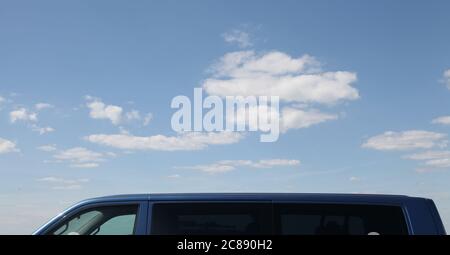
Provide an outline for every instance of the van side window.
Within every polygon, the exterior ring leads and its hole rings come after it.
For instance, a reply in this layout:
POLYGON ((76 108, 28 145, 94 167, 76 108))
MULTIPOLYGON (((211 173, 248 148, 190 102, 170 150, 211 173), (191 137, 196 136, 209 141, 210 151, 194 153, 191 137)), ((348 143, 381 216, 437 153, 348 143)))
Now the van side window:
POLYGON ((153 235, 236 235, 252 235, 271 234, 272 227, 271 224, 271 204, 257 203, 178 203, 160 203, 153 205, 151 231, 153 235))
POLYGON ((54 230, 50 231, 50 235, 130 235, 134 234, 138 209, 138 205, 128 205, 124 206, 108 206, 88 209, 80 212, 61 223, 54 230))
POLYGON ((286 235, 406 235, 408 232, 403 212, 400 207, 392 206, 364 205, 302 204, 274 204, 275 229, 277 234, 286 235))

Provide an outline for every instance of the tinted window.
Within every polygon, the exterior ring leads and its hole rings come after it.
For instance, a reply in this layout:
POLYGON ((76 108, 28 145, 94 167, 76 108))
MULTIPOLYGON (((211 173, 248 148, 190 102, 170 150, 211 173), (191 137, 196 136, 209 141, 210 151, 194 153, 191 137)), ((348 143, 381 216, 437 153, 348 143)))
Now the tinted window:
POLYGON ((157 204, 153 205, 152 223, 152 234, 159 235, 214 235, 229 234, 246 235, 271 234, 271 204, 255 203, 194 203, 172 204, 168 203, 166 204, 157 204))
POLYGON ((137 216, 138 206, 132 205, 134 206, 113 206, 93 208, 80 212, 66 220, 49 233, 52 235, 130 235, 134 233, 136 217, 137 216))
POLYGON ((288 235, 366 235, 370 234, 389 235, 400 235, 407 234, 407 229, 402 209, 400 207, 390 206, 360 205, 329 205, 307 204, 274 204, 275 229, 277 234, 288 235))

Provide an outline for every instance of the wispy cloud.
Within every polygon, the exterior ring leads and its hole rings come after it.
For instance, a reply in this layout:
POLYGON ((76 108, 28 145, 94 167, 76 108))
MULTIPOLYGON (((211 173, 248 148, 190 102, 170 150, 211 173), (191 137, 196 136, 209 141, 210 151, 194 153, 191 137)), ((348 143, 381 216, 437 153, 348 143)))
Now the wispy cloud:
POLYGON ((446 150, 442 150, 444 151, 427 151, 413 154, 405 156, 404 158, 413 160, 422 161, 423 163, 423 167, 419 168, 418 171, 421 172, 428 172, 434 169, 445 168, 450 168, 450 151, 446 150), (424 169, 429 169, 425 171, 424 169))
POLYGON ((140 112, 136 110, 131 110, 131 111, 126 113, 125 115, 127 120, 133 121, 134 120, 140 120, 141 118, 140 112))
POLYGON ((46 109, 54 108, 54 106, 48 103, 39 103, 35 104, 35 109, 38 111, 46 109))
POLYGON ((442 80, 449 90, 450 88, 450 69, 449 69, 445 71, 444 71, 442 80))
POLYGON ((75 163, 70 165, 73 168, 96 168, 100 166, 99 163, 75 163))
POLYGON ((250 35, 246 32, 236 29, 234 29, 230 31, 223 34, 222 35, 223 39, 224 37, 225 42, 232 44, 236 44, 241 48, 245 48, 249 47, 253 45, 250 35))
POLYGON ((204 133, 194 132, 190 132, 172 136, 156 135, 147 137, 141 136, 136 136, 124 133, 120 134, 114 134, 110 135, 106 134, 96 134, 85 137, 86 140, 93 143, 120 149, 127 150, 146 150, 169 151, 180 151, 199 150, 204 149, 211 145, 220 145, 237 143, 245 136, 239 133, 227 132, 204 133))
POLYGON ((50 176, 48 177, 44 177, 36 180, 36 181, 46 183, 50 185, 52 189, 57 190, 77 190, 83 188, 84 184, 89 182, 91 180, 87 179, 68 179, 50 176))
POLYGON ((350 183, 351 182, 357 182, 361 181, 361 178, 360 177, 352 176, 349 178, 350 183))
POLYGON ((52 144, 48 144, 50 145, 45 145, 37 147, 38 150, 46 152, 52 152, 57 150, 56 145, 52 144))
POLYGON ((153 118, 153 114, 151 113, 149 113, 145 115, 143 122, 143 126, 148 126, 152 120, 153 118))
POLYGON ((449 125, 450 125, 450 116, 442 116, 437 118, 436 118, 432 120, 433 125, 434 124, 449 125))
POLYGON ((247 160, 224 160, 220 161, 210 164, 190 166, 180 167, 174 167, 177 169, 186 169, 202 171, 203 172, 213 174, 219 173, 223 173, 235 170, 239 167, 243 167, 259 169, 267 169, 277 167, 285 167, 300 166, 300 160, 276 159, 265 159, 257 161, 247 160))
POLYGON ((77 168, 94 168, 99 167, 99 163, 107 160, 105 159, 111 156, 106 153, 95 152, 82 147, 75 147, 73 148, 56 152, 52 157, 59 162, 68 162, 70 165, 70 167, 77 168))
POLYGON ((46 127, 41 127, 37 125, 33 124, 31 127, 33 131, 37 132, 41 135, 53 132, 56 130, 53 128, 48 126, 46 127))
POLYGON ((371 149, 388 151, 391 150, 400 150, 425 149, 429 149, 434 147, 438 147, 442 148, 447 146, 448 141, 446 140, 447 136, 446 134, 419 130, 410 130, 408 131, 398 132, 388 131, 380 135, 375 136, 368 139, 362 146, 362 147, 371 149))

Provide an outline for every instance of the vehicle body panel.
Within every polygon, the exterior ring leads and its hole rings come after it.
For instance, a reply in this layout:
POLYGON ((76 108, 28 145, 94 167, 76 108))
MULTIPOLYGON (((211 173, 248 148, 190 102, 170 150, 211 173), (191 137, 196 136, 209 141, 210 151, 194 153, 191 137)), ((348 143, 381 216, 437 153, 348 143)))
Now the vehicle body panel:
POLYGON ((59 215, 39 229, 33 234, 38 235, 44 234, 50 229, 75 213, 88 208, 97 206, 139 203, 140 207, 136 230, 137 235, 151 234, 150 223, 151 221, 152 205, 158 203, 217 202, 257 202, 280 203, 308 203, 331 204, 383 205, 398 206, 403 210, 407 224, 409 234, 414 235, 445 235, 446 233, 438 212, 433 201, 429 199, 396 195, 376 195, 354 194, 308 194, 284 193, 280 194, 272 193, 209 193, 205 194, 154 194, 124 195, 112 196, 89 199, 76 204, 59 215))

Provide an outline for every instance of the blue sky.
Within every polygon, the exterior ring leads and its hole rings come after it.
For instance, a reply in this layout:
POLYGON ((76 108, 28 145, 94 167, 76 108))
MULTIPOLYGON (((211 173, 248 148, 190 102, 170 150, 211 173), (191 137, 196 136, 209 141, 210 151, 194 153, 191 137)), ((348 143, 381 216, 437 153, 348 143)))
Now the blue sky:
POLYGON ((132 1, 0 1, 0 233, 29 233, 70 204, 89 197, 122 193, 164 192, 295 192, 388 193, 430 197, 436 201, 446 225, 450 227, 450 192, 449 187, 450 149, 447 145, 450 125, 450 74, 449 1, 245 1, 132 1), (248 133, 238 137, 201 137, 201 141, 177 134, 171 129, 170 122, 174 109, 169 108, 172 98, 178 95, 193 97, 193 89, 211 84, 205 95, 226 93, 213 85, 220 81, 234 92, 262 93, 248 84, 267 80, 286 83, 275 92, 286 95, 281 108, 292 110, 287 129, 276 143, 260 143, 258 134, 248 133), (252 65, 261 69, 251 71, 250 78, 232 72, 247 72, 252 65), (238 61, 241 65, 226 69, 232 61, 238 61), (305 77, 314 78, 312 83, 302 81, 305 77), (273 70, 281 67, 279 74, 273 70))

